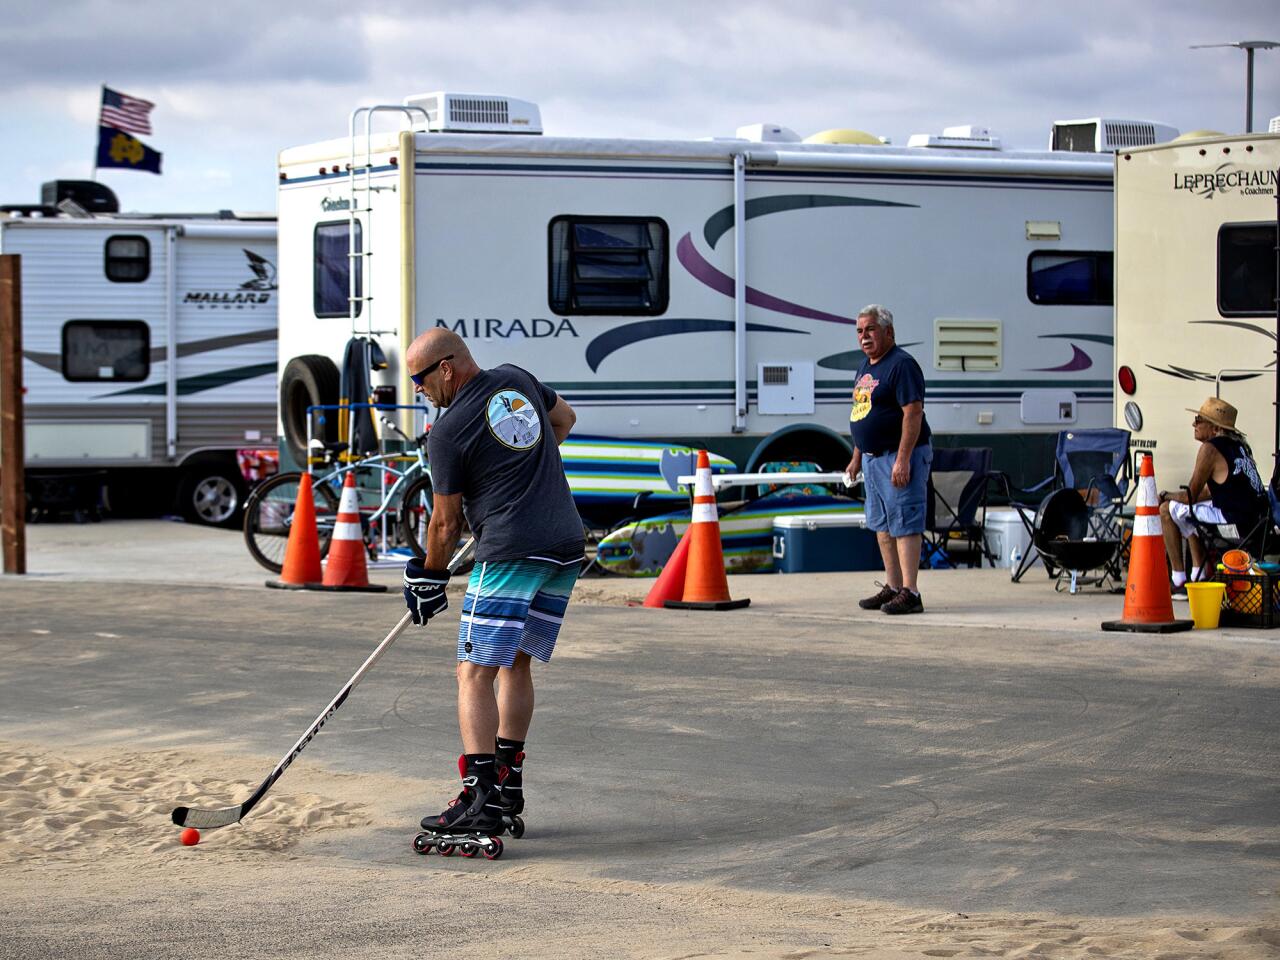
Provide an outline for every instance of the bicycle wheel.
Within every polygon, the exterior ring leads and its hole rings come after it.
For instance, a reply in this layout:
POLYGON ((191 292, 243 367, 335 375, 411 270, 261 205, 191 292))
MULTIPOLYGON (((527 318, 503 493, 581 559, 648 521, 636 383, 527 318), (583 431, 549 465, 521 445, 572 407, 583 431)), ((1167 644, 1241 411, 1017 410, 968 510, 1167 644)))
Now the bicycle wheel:
MULTIPOLYGON (((298 496, 302 473, 277 474, 264 481, 253 490, 246 504, 243 530, 246 545, 253 558, 266 569, 277 574, 282 572, 286 545, 298 496)), ((338 499, 328 483, 317 483, 312 487, 321 558, 327 554, 337 512, 338 499)))
POLYGON ((401 535, 405 545, 409 546, 415 555, 421 559, 426 557, 426 548, 427 528, 432 511, 433 489, 430 476, 425 474, 416 479, 408 486, 402 499, 400 517, 401 535))

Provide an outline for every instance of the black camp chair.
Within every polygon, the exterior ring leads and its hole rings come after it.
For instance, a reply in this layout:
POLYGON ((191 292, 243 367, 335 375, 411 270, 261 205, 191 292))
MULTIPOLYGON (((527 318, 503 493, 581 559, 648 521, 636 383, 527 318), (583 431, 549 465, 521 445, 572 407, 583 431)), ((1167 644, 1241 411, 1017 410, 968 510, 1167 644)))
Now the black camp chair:
MULTIPOLYGON (((1277 516, 1280 512, 1280 503, 1273 488, 1268 484, 1268 501, 1266 511, 1257 521, 1247 528, 1231 523, 1215 523, 1198 518, 1193 510, 1187 515, 1205 551, 1204 568, 1207 577, 1211 577, 1226 552, 1235 549, 1243 550, 1256 560, 1262 560, 1269 546, 1275 543, 1277 516)), ((1188 553, 1186 558, 1189 562, 1189 548, 1184 548, 1188 553)), ((1191 569, 1188 562, 1186 569, 1191 569)))
POLYGON ((1066 583, 1074 595, 1081 584, 1094 584, 1103 589, 1122 580, 1121 561, 1122 541, 1117 529, 1101 524, 1098 512, 1090 508, 1085 497, 1077 490, 1069 487, 1056 490, 1043 500, 1037 509, 1031 535, 1033 548, 1039 552, 1048 568, 1054 569, 1055 590, 1061 590, 1066 583))
MULTIPOLYGON (((1037 558, 1042 560, 1050 578, 1058 578, 1063 568, 1052 555, 1046 555, 1039 545, 1045 539, 1037 535, 1039 512, 1035 503, 1038 498, 1041 505, 1060 490, 1075 490, 1085 504, 1091 536, 1100 541, 1120 541, 1120 512, 1133 490, 1128 453, 1130 433, 1115 427, 1089 430, 1069 430, 1060 432, 1057 438, 1054 473, 1034 486, 1016 492, 1010 487, 1007 475, 999 475, 1010 501, 1027 531, 1033 544, 1010 579, 1018 583, 1037 558)), ((1118 578, 1119 556, 1115 569, 1118 578)))
POLYGON ((980 567, 984 556, 993 567, 996 559, 987 546, 984 533, 989 483, 994 476, 991 472, 992 450, 988 448, 935 448, 928 483, 926 528, 923 540, 924 560, 932 565, 954 567, 962 555, 969 567, 980 567))

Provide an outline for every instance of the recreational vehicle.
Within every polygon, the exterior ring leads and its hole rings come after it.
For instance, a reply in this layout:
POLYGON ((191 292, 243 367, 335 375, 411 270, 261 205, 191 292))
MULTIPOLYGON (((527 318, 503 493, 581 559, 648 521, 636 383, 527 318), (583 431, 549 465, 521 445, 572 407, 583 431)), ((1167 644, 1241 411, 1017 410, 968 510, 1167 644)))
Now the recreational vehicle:
POLYGON ((21 255, 23 377, 25 388, 25 449, 29 498, 34 509, 78 486, 90 510, 105 490, 107 506, 124 510, 179 511, 195 523, 236 524, 246 490, 236 450, 276 446, 276 229, 273 217, 120 214, 113 194, 97 183, 61 180, 45 186, 44 203, 0 208, 0 253, 21 255))
POLYGON ((1172 491, 1188 481, 1197 450, 1192 431, 1193 412, 1207 396, 1218 396, 1235 406, 1263 477, 1271 475, 1275 436, 1277 304, 1277 170, 1280 166, 1280 133, 1238 136, 1190 135, 1174 143, 1123 151, 1116 156, 1115 338, 1118 388, 1115 424, 1131 431, 1133 454, 1152 453, 1159 485, 1172 491))
POLYGON ((583 433, 703 444, 748 468, 767 460, 801 459, 840 469, 848 462, 852 374, 861 357, 853 332, 859 307, 877 301, 895 312, 897 337, 919 360, 928 379, 928 416, 939 442, 996 447, 997 465, 1033 481, 1044 475, 1057 430, 1112 423, 1112 161, 1109 154, 1071 150, 1009 151, 985 128, 954 128, 895 147, 857 130, 828 131, 805 140, 775 123, 743 128, 735 138, 676 141, 545 137, 536 105, 507 98, 436 93, 354 113, 347 138, 288 149, 280 153, 278 209, 281 247, 281 377, 294 393, 282 398, 282 434, 296 457, 306 447, 308 402, 335 403, 338 364, 352 335, 373 339, 381 365, 371 382, 408 403, 411 386, 401 347, 429 327, 444 326, 464 337, 482 367, 515 361, 545 380, 573 404, 583 433), (398 117, 403 130, 375 132, 384 112, 398 117))

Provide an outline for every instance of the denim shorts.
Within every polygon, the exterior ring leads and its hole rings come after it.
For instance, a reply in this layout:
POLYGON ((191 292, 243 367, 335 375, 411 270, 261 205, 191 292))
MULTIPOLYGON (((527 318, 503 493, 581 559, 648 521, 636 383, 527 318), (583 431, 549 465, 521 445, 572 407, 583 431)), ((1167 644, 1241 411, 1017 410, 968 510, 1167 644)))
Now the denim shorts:
POLYGON ((904 537, 923 533, 926 523, 926 508, 928 478, 933 458, 932 445, 924 444, 916 447, 910 458, 911 471, 907 486, 900 488, 893 486, 891 476, 896 457, 896 451, 874 456, 864 454, 863 463, 866 496, 865 513, 868 529, 879 532, 886 532, 893 537, 904 537))

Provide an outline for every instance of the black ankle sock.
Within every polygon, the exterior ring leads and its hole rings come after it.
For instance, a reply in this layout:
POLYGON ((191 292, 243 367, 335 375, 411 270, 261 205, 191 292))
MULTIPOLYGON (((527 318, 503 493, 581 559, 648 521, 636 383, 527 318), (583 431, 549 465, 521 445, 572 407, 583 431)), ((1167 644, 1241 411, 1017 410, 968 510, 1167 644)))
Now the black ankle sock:
POLYGON ((524 748, 525 742, 496 737, 496 759, 499 764, 511 764, 524 748))
POLYGON ((496 764, 494 754, 465 754, 467 772, 476 776, 479 781, 489 784, 496 784, 496 764))

